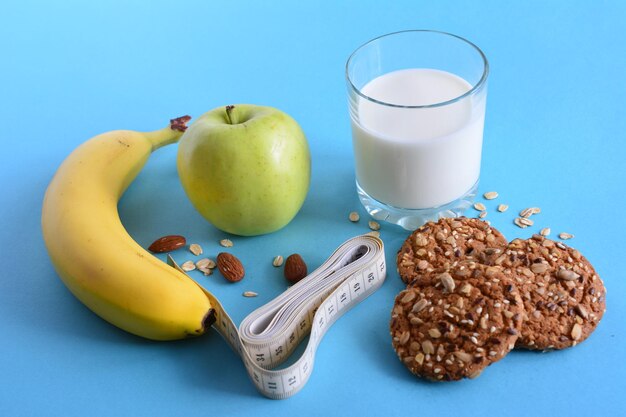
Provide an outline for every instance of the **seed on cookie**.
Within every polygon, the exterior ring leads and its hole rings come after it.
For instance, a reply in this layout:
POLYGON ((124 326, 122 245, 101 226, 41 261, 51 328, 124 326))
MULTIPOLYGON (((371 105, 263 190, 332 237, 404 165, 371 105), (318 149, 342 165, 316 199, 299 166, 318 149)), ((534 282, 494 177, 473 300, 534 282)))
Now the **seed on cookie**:
POLYGON ((443 272, 439 277, 440 280, 444 288, 449 292, 453 292, 455 288, 455 283, 452 277, 448 272, 443 272))
POLYGON ((550 266, 546 263, 540 262, 542 263, 533 263, 530 268, 533 273, 538 274, 542 274, 548 271, 549 267, 550 266))
POLYGON ((585 308, 582 305, 578 304, 577 304, 575 308, 576 313, 581 317, 584 319, 588 319, 589 318, 589 314, 585 308))
POLYGON ((411 312, 414 313, 418 313, 424 309, 428 304, 427 300, 423 299, 421 299, 416 303, 414 304, 412 309, 411 312))
POLYGON ((481 264, 466 258, 454 263, 447 269, 423 271, 421 279, 414 281, 396 297, 390 328, 394 348, 403 364, 414 374, 431 380, 444 381, 475 377, 486 367, 502 358, 514 345, 521 329, 523 313, 523 303, 512 282, 501 268, 481 264), (406 330, 411 334, 405 344, 400 344, 401 338, 406 330), (488 351, 497 352, 492 356, 487 356, 488 351), (413 360, 404 360, 408 355, 413 360))
POLYGON ((433 344, 430 340, 426 340, 421 343, 422 350, 426 355, 430 355, 434 354, 435 350, 433 344))
POLYGON ((573 346, 585 340, 593 331, 602 317, 605 307, 604 286, 591 265, 579 252, 563 244, 546 238, 538 234, 528 240, 516 239, 510 242, 501 265, 509 271, 518 282, 523 303, 527 312, 527 320, 516 343, 517 347, 540 350, 553 349, 561 349, 573 346), (597 297, 588 294, 602 294, 597 297))
POLYGON ((401 303, 408 303, 414 300, 416 296, 415 292, 407 292, 401 300, 401 303))
POLYGON ((435 222, 429 222, 415 231, 406 239, 397 255, 398 272, 402 280, 407 284, 420 277, 424 273, 440 268, 445 268, 467 256, 479 260, 485 250, 490 249, 502 249, 506 247, 507 242, 500 232, 484 221, 474 218, 443 218, 435 222), (410 265, 407 261, 413 262, 410 265))
POLYGON ((562 268, 558 270, 556 276, 560 279, 566 281, 572 281, 576 280, 581 276, 575 272, 571 270, 567 270, 562 268))

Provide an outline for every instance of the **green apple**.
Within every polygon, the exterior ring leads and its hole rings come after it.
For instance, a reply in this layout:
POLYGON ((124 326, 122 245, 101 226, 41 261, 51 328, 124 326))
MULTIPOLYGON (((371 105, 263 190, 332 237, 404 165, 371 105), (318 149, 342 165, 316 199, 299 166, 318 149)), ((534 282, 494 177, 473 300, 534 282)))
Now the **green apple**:
POLYGON ((297 122, 284 112, 271 107, 242 104, 217 108, 204 114, 191 125, 180 139, 177 158, 178 173, 184 189, 194 206, 202 216, 219 229, 234 234, 248 236, 264 234, 279 230, 290 222, 301 208, 307 194, 310 182, 310 154, 306 137, 297 122))

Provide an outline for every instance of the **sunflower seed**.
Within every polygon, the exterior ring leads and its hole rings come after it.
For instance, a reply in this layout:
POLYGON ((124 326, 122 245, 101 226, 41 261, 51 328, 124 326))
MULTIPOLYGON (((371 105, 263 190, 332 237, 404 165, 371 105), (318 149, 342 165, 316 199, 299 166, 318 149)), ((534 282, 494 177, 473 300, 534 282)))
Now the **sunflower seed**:
POLYGON ((541 274, 545 273, 548 269, 549 265, 545 263, 533 263, 530 268, 533 273, 537 274, 541 274))
POLYGON ((472 360, 472 356, 468 353, 463 351, 457 351, 452 354, 455 356, 455 357, 463 362, 468 363, 472 360))
POLYGON ((242 295, 245 297, 254 297, 258 296, 258 293, 251 291, 245 291, 242 295))
POLYGON ((410 332, 408 331, 404 331, 401 335, 398 342, 401 345, 403 345, 407 343, 410 337, 410 332))
POLYGON ((468 378, 473 379, 474 379, 480 376, 483 370, 482 368, 473 372, 469 375, 468 374, 468 378))
POLYGON ((192 244, 189 247, 190 252, 197 256, 202 254, 203 252, 202 247, 198 244, 194 244, 196 243, 192 244))
POLYGON ((415 292, 411 291, 409 291, 404 295, 400 301, 401 301, 402 304, 410 302, 415 299, 416 296, 415 292))
POLYGON ((445 272, 441 274, 440 273, 439 278, 440 280, 445 289, 449 292, 453 292, 455 288, 455 283, 452 277, 449 273, 445 272))
POLYGON ((551 229, 547 227, 542 229, 541 228, 540 235, 545 237, 551 234, 551 229))
POLYGON ((498 204, 497 210, 500 212, 505 212, 509 207, 508 205, 504 204, 500 204, 499 206, 498 204))
POLYGON ((482 211, 486 210, 486 209, 485 205, 479 202, 478 202, 473 205, 474 209, 478 211, 482 211))
POLYGON ((424 309, 427 305, 429 303, 425 300, 427 299, 421 299, 416 303, 415 303, 411 311, 414 313, 418 313, 424 309))
POLYGON ((582 305, 578 304, 577 306, 576 304, 575 310, 579 316, 583 318, 584 319, 588 319, 589 314, 588 313, 587 311, 582 305))
POLYGON ((561 269, 560 268, 556 275, 557 275, 558 278, 563 280, 566 281, 573 281, 579 278, 581 276, 580 275, 571 270, 561 269))
POLYGON ((358 213, 353 211, 349 215, 349 220, 352 222, 358 222, 360 218, 360 217, 358 213))
POLYGON ((429 333, 430 337, 435 338, 435 339, 441 337, 441 333, 437 328, 433 328, 428 330, 428 335, 429 333))
POLYGON ((469 295, 472 289, 472 288, 471 284, 465 283, 464 283, 459 290, 459 292, 465 295, 469 295))
POLYGON ((233 246, 233 242, 229 239, 223 239, 219 242, 221 246, 226 247, 231 247, 233 246))
POLYGON ((485 218, 487 215, 487 211, 481 211, 478 216, 481 219, 485 218))
POLYGON ((280 267, 283 263, 283 256, 279 255, 273 258, 272 265, 275 267, 280 267))
POLYGON ((575 323, 571 331, 571 338, 574 340, 579 340, 582 334, 582 328, 580 324, 576 323, 575 323))
POLYGON ((427 340, 424 340, 421 345, 423 353, 427 355, 432 354, 434 354, 435 351, 434 346, 431 341, 427 340))
POLYGON ((424 360, 424 354, 422 353, 417 353, 415 357, 415 361, 420 365, 422 365, 424 360))
POLYGON ((573 238, 574 236, 574 235, 564 232, 563 232, 559 234, 559 238, 563 240, 567 240, 573 238))
POLYGON ((498 197, 498 193, 494 191, 492 191, 484 193, 483 197, 488 200, 492 200, 498 197))

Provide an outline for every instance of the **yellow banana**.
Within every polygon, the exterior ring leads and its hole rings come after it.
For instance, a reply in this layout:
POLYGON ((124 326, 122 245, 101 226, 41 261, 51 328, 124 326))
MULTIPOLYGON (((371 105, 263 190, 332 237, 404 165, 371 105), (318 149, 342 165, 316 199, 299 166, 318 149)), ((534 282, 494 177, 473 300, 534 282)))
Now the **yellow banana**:
POLYGON ((45 194, 42 213, 43 237, 52 262, 64 283, 76 297, 100 317, 133 334, 156 340, 170 340, 203 334, 214 321, 214 311, 203 289, 190 278, 150 254, 132 239, 121 223, 117 208, 118 200, 143 167, 152 151, 162 146, 178 141, 190 117, 186 116, 171 121, 170 126, 154 132, 114 131, 99 135, 84 143, 71 153, 58 169, 45 194))

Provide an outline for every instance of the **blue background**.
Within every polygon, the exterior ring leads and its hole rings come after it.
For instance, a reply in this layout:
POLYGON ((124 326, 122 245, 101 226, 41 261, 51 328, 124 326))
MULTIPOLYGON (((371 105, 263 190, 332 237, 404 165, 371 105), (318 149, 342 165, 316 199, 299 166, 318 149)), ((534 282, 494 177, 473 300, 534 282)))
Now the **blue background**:
MULTIPOLYGON (((1 250, 3 262, 0 284, 0 416, 62 416, 384 415, 625 415, 626 287, 624 277, 626 118, 626 5, 620 1, 558 2, 533 1, 259 2, 247 1, 191 2, 49 2, 13 1, 0 11, 0 116, 1 250), (607 311, 596 332, 577 348, 551 353, 513 352, 475 380, 437 384, 422 382, 408 373, 392 350, 387 327, 394 296, 403 287, 394 268, 394 256, 408 232, 386 224, 382 228, 390 274, 383 288, 336 323, 322 341, 310 382, 298 395, 285 401, 267 400, 256 392, 239 360, 215 332, 199 339, 167 343, 149 342, 115 329, 86 309, 66 290, 51 266, 41 238, 40 213, 44 190, 61 161, 79 144, 95 134, 114 129, 154 130, 181 113, 196 116, 217 106, 243 102, 270 105, 288 112, 301 124, 309 139, 313 160, 312 183, 305 205, 292 223, 278 233, 254 238, 231 237, 248 273, 242 283, 228 284, 217 274, 206 278, 196 271, 192 276, 221 299, 236 322, 287 288, 280 270, 270 266, 273 255, 300 252, 313 270, 345 239, 369 230, 354 189, 353 161, 343 75, 345 61, 351 51, 370 38, 389 32, 415 28, 439 29, 463 36, 481 46, 491 63, 489 94, 480 192, 497 190, 501 197, 487 203, 490 221, 509 238, 526 237, 546 226, 575 234, 570 243, 591 260, 608 288, 607 311), (522 230, 511 224, 516 212, 528 206, 542 207, 534 228, 522 230), (353 225, 346 218, 351 210, 361 211, 362 221, 353 225), (240 296, 244 290, 258 291, 259 297, 250 299, 240 296), (498 202, 511 205, 505 214, 494 211, 498 202)), ((121 218, 133 237, 144 246, 163 234, 176 233, 202 245, 211 257, 221 250, 217 242, 226 236, 205 222, 192 208, 179 183, 175 167, 176 146, 157 151, 120 202, 121 218)), ((179 263, 194 256, 180 250, 174 254, 179 263)))

